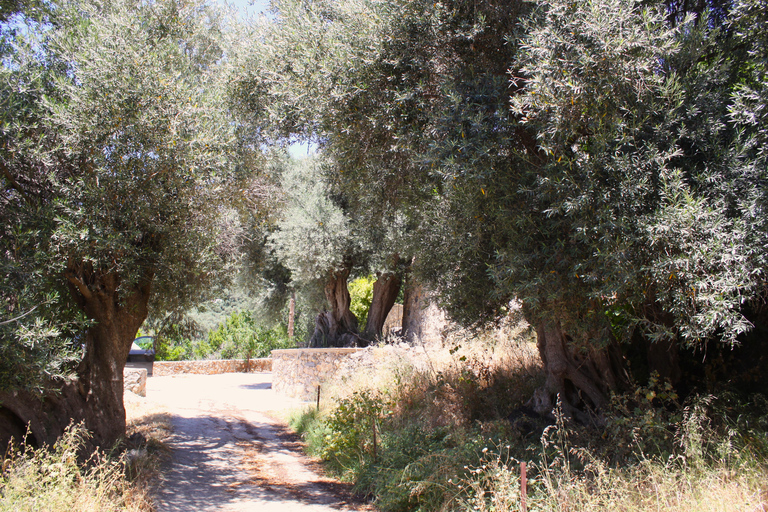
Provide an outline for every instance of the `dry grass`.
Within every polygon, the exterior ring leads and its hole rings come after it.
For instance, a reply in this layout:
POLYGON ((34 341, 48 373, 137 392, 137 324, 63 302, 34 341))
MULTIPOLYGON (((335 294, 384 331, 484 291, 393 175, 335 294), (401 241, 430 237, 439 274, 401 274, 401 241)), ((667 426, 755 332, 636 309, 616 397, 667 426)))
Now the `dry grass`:
POLYGON ((373 390, 389 398, 397 407, 393 415, 411 421, 413 415, 421 416, 419 421, 434 428, 469 424, 478 420, 484 421, 505 418, 511 408, 522 405, 542 379, 541 363, 536 346, 525 323, 514 322, 497 330, 479 334, 462 330, 444 331, 442 336, 430 338, 414 346, 403 345, 370 347, 365 354, 356 358, 349 369, 342 368, 332 381, 324 386, 322 408, 326 410, 353 393, 373 390))
POLYGON ((93 454, 86 464, 82 464, 78 459, 86 434, 81 426, 73 426, 60 438, 54 446, 37 449, 28 448, 11 453, 3 460, 3 472, 0 481, 0 512, 13 512, 63 511, 72 512, 148 512, 152 510, 151 502, 145 492, 126 478, 127 459, 110 457, 98 452, 93 454))
POLYGON ((25 447, 9 450, 2 459, 2 471, 0 475, 0 512, 152 512, 154 508, 150 495, 152 482, 156 482, 162 462, 167 453, 164 443, 170 432, 170 418, 144 399, 126 392, 126 407, 128 414, 128 449, 118 456, 95 452, 85 464, 79 459, 87 432, 80 426, 72 426, 53 446, 36 449, 25 447))
POLYGON ((702 468, 697 470, 673 464, 665 464, 650 461, 637 467, 608 471, 596 477, 582 478, 565 474, 550 474, 545 477, 544 493, 539 498, 540 507, 545 510, 602 511, 606 510, 631 512, 638 511, 721 512, 768 512, 768 489, 765 471, 757 468, 741 468, 735 472, 733 468, 721 467, 702 468))
POLYGON ((132 393, 126 392, 124 401, 126 409, 127 435, 129 442, 127 474, 131 479, 135 488, 148 495, 157 485, 162 467, 171 454, 166 442, 172 431, 171 416, 161 407, 155 403, 132 393))
MULTIPOLYGON (((533 434, 522 432, 505 419, 511 410, 523 404, 543 377, 536 345, 525 325, 512 322, 500 332, 478 335, 455 330, 414 347, 375 347, 359 357, 354 371, 342 371, 334 386, 326 387, 322 411, 306 415, 302 428, 312 449, 373 497, 380 510, 520 511, 519 459, 529 461, 528 511, 591 511, 768 512, 768 470, 761 449, 746 449, 736 425, 708 405, 718 400, 705 398, 701 407, 652 409, 650 402, 639 413, 637 407, 606 414, 607 427, 600 431, 560 421, 547 428, 541 444, 534 424, 533 434), (376 419, 379 438, 378 457, 371 455, 371 417, 376 419), (644 450, 656 446, 654 454, 644 450)), ((764 431, 750 432, 754 446, 768 446, 764 431)))

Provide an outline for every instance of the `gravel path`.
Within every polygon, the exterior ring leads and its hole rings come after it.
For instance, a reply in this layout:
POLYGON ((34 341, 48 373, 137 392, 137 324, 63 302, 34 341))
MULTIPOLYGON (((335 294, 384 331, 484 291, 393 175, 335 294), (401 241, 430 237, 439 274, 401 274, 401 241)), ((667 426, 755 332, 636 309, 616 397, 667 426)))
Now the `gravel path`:
POLYGON ((183 375, 148 378, 147 397, 171 414, 174 432, 168 443, 172 450, 172 463, 163 473, 163 481, 155 498, 158 512, 202 512, 206 511, 239 512, 244 511, 319 512, 346 510, 374 510, 368 506, 352 500, 348 487, 319 475, 313 463, 302 454, 300 440, 273 417, 281 411, 302 406, 300 402, 276 395, 271 388, 271 373, 251 374, 183 375))

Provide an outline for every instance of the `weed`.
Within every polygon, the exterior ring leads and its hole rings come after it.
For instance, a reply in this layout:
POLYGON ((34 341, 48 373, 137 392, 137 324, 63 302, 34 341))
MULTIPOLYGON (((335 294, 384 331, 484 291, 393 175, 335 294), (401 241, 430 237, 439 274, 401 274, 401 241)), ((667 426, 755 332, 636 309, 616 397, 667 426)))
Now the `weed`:
POLYGON ((295 417, 293 425, 305 437, 312 453, 326 460, 334 472, 355 483, 357 490, 370 496, 381 511, 521 511, 520 461, 528 462, 527 511, 634 511, 657 510, 692 511, 768 511, 768 433, 768 401, 763 397, 703 396, 681 404, 670 385, 655 376, 629 393, 615 396, 594 426, 577 425, 558 413, 552 426, 540 420, 526 432, 506 417, 519 410, 542 378, 540 364, 523 328, 516 330, 525 340, 514 345, 487 336, 471 343, 459 335, 449 338, 444 347, 426 346, 400 350, 377 348, 369 371, 350 372, 350 380, 342 379, 321 410, 311 409, 295 417), (382 361, 381 352, 393 355, 382 361))
POLYGON ((151 501, 141 488, 131 484, 126 477, 126 461, 124 457, 114 458, 96 451, 84 465, 77 459, 87 435, 82 426, 71 426, 53 446, 36 449, 29 447, 20 447, 11 451, 3 462, 3 472, 0 476, 0 512, 54 511, 89 512, 141 512, 151 510, 151 501))

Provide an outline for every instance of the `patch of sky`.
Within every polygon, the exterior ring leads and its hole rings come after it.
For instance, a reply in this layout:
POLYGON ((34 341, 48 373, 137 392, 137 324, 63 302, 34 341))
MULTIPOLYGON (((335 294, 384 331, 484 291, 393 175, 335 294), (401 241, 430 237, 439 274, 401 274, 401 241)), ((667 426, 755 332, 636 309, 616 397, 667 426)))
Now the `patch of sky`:
MULTIPOLYGON (((219 0, 223 3, 234 7, 243 19, 253 18, 261 14, 269 15, 268 11, 270 7, 270 0, 219 0)), ((288 152, 291 157, 295 159, 302 159, 313 154, 317 151, 317 144, 312 142, 295 142, 290 144, 288 148, 288 152)))
POLYGON ((221 2, 223 3, 234 6, 243 18, 247 18, 256 16, 269 10, 270 0, 237 0, 227 1, 225 0, 221 2))
POLYGON ((288 148, 288 152, 292 159, 302 159, 312 155, 316 152, 317 148, 317 144, 310 142, 293 142, 288 148))

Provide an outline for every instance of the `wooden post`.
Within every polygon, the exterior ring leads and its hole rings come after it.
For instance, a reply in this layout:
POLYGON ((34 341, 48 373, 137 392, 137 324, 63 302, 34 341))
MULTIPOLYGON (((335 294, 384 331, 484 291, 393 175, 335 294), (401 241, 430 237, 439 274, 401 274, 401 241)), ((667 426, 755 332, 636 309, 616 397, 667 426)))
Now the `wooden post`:
POLYGON ((527 481, 526 466, 526 462, 520 462, 521 482, 521 512, 527 512, 527 481))
POLYGON ((320 385, 317 386, 316 408, 318 412, 320 408, 320 385))
POLYGON ((377 436, 376 421, 376 417, 374 414, 372 417, 372 421, 373 443, 373 457, 374 463, 377 459, 377 436))

